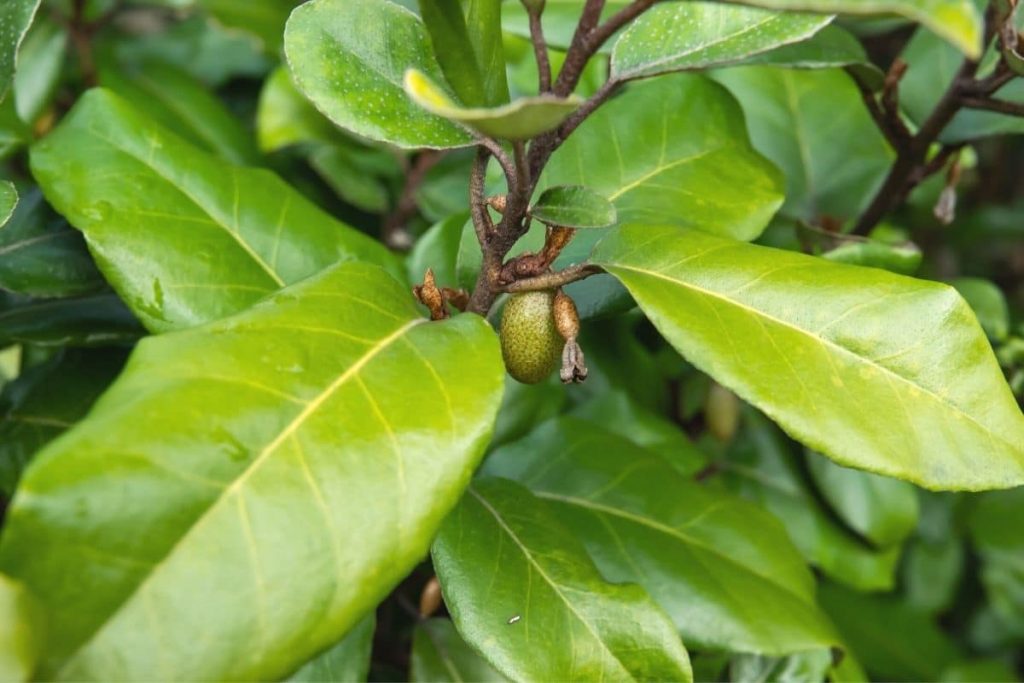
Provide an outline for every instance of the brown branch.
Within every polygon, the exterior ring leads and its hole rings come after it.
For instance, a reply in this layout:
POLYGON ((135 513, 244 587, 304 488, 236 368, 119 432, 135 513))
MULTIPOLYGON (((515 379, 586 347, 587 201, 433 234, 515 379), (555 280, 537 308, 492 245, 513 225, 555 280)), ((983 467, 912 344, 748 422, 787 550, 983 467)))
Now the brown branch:
POLYGON ((570 266, 560 271, 542 274, 532 277, 518 280, 502 287, 501 291, 511 293, 554 289, 605 271, 600 266, 585 263, 570 266))
POLYGON ((485 148, 479 147, 472 167, 470 179, 470 211, 478 241, 482 249, 485 249, 494 230, 494 226, 488 213, 485 197, 485 181, 486 167, 490 154, 485 148))
POLYGON ((967 108, 996 112, 1017 117, 1024 117, 1024 104, 1011 102, 993 98, 964 98, 962 101, 963 106, 967 108))
POLYGON ((529 8, 528 12, 530 33, 538 69, 539 87, 539 92, 544 93, 551 92, 552 86, 552 76, 547 44, 544 36, 540 12, 529 8))

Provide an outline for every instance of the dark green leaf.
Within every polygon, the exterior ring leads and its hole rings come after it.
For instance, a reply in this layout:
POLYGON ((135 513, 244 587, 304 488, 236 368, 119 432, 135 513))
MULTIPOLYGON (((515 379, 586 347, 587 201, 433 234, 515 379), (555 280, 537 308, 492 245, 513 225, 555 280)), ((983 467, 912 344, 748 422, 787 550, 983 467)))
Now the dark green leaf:
POLYGON ((584 185, 614 203, 620 222, 639 221, 676 224, 743 239, 752 239, 759 235, 782 201, 781 179, 775 169, 747 143, 742 112, 724 89, 699 75, 676 74, 630 85, 623 94, 601 107, 555 152, 539 183, 539 190, 556 185, 584 185))
POLYGON ((456 123, 426 111, 408 98, 402 85, 406 69, 416 68, 437 82, 444 82, 426 30, 418 16, 389 0, 311 0, 292 13, 285 32, 285 51, 296 85, 326 115, 337 125, 367 138, 391 143, 404 148, 443 148, 464 146, 473 143, 473 137, 456 123))
POLYGON ((1018 637, 1024 635, 1024 540, 1019 532, 1017 520, 1024 518, 1024 489, 1018 489, 985 494, 979 501, 970 518, 971 538, 982 559, 981 578, 992 608, 1001 620, 1017 632, 1018 637))
POLYGON ((446 619, 431 619, 420 623, 416 626, 413 636, 410 671, 410 680, 416 683, 437 683, 441 682, 460 683, 464 681, 471 681, 475 683, 492 682, 499 682, 507 680, 497 672, 475 651, 466 644, 459 635, 450 621, 446 619))
POLYGON ((631 225, 614 230, 597 248, 594 260, 620 279, 660 331, 690 362, 765 412, 801 442, 843 464, 912 481, 925 487, 975 490, 1024 484, 1024 416, 1011 395, 985 336, 967 304, 948 286, 749 244, 670 226, 631 225), (807 287, 820 287, 827 283, 827 295, 806 298, 807 287))
MULTIPOLYGON (((4 227, 13 214, 18 203, 19 197, 17 189, 13 183, 5 180, 0 180, 0 227, 4 227)), ((4 233, 0 233, 0 238, 4 237, 4 233)))
POLYGON ((749 57, 740 63, 747 65, 768 65, 802 69, 816 69, 846 67, 856 70, 863 79, 877 89, 881 87, 884 79, 883 73, 871 63, 863 47, 855 36, 848 31, 835 25, 828 25, 809 39, 783 46, 749 57))
POLYGON ((242 310, 269 293, 312 274, 339 260, 360 258, 398 270, 397 263, 382 245, 331 218, 270 172, 234 166, 203 153, 153 123, 117 96, 99 88, 85 95, 57 129, 32 147, 31 168, 51 204, 83 232, 102 273, 150 330, 164 331, 203 323, 242 310))
POLYGON ((239 165, 254 164, 258 156, 251 134, 237 117, 225 107, 223 103, 200 82, 183 70, 169 64, 154 61, 139 65, 134 64, 122 69, 107 68, 102 71, 100 77, 101 85, 129 101, 143 114, 194 145, 239 165))
POLYGON ((696 1, 666 3, 653 7, 629 25, 615 44, 611 59, 611 76, 620 80, 630 80, 676 71, 696 70, 734 63, 781 46, 807 39, 827 25, 833 19, 828 15, 784 13, 737 5, 696 1))
POLYGON ((892 589, 900 549, 876 549, 861 541, 840 524, 818 498, 802 470, 800 462, 783 435, 764 417, 754 411, 746 411, 743 420, 744 426, 722 464, 724 471, 722 477, 726 486, 752 500, 775 515, 787 529, 790 537, 805 558, 832 579, 860 590, 869 591, 892 589))
POLYGON ((628 681, 662 680, 693 681, 688 656, 668 618, 639 585, 607 583, 571 531, 563 527, 549 505, 514 483, 498 479, 476 480, 442 527, 433 547, 434 564, 444 592, 445 602, 461 634, 499 671, 514 680, 590 681, 606 679, 628 681))
POLYGON ((269 679, 288 674, 350 630, 423 557, 438 526, 460 496, 484 448, 499 401, 503 374, 496 337, 481 318, 469 314, 433 324, 420 317, 408 289, 375 266, 346 261, 283 291, 240 314, 205 326, 145 339, 137 347, 121 377, 80 424, 40 453, 26 472, 9 512, 0 550, 0 567, 38 593, 47 608, 51 636, 40 676, 78 680, 146 679, 269 679), (175 614, 176 619, 152 621, 152 614, 175 614))
POLYGON ((894 155, 863 105, 862 96, 848 75, 835 69, 809 71, 763 67, 740 67, 717 72, 714 76, 736 96, 743 108, 754 146, 784 171, 786 182, 786 203, 782 210, 787 214, 814 223, 824 214, 842 220, 858 216, 888 171, 894 155))
POLYGON ((79 297, 55 299, 38 299, 0 293, 0 346, 13 343, 24 343, 42 346, 96 346, 132 342, 145 332, 137 320, 118 297, 110 292, 79 297))
POLYGON ((781 654, 829 646, 836 640, 829 622, 814 604, 814 579, 777 520, 743 500, 704 487, 679 474, 666 460, 596 426, 571 417, 546 423, 527 438, 498 450, 486 461, 485 473, 514 478, 554 506, 558 516, 586 545, 603 575, 613 582, 639 582, 671 616, 684 641, 694 646, 771 654, 781 654), (756 618, 751 618, 750 604, 757 604, 756 618))
POLYGON ((549 225, 577 228, 599 228, 606 227, 616 222, 616 208, 606 199, 586 186, 553 186, 543 191, 530 209, 530 215, 537 220, 549 225))
POLYGON ((919 513, 917 493, 914 487, 904 482, 870 473, 843 467, 815 453, 807 453, 807 459, 810 472, 821 492, 836 513, 847 525, 879 547, 896 545, 903 541, 916 527, 919 513))
POLYGON ((359 622, 337 643, 315 657, 295 673, 285 679, 285 683, 357 683, 367 680, 376 619, 372 613, 359 622))
POLYGON ((911 606, 931 614, 943 613, 952 605, 964 573, 966 555, 963 540, 951 534, 940 540, 930 540, 923 538, 913 539, 907 547, 902 568, 902 579, 907 601, 911 606))
POLYGON ((420 14, 432 41, 434 52, 443 73, 460 101, 469 107, 492 107, 508 102, 509 96, 501 33, 501 0, 419 0, 420 14))
POLYGON ((116 377, 124 363, 126 353, 119 349, 83 350, 69 349, 41 366, 33 367, 25 371, 12 383, 4 387, 3 398, 8 399, 10 404, 5 414, 0 417, 0 490, 10 499, 26 463, 44 446, 83 418, 98 397, 116 377))
POLYGON ((561 98, 548 94, 518 99, 508 104, 489 108, 482 107, 470 108, 461 106, 424 73, 416 69, 410 69, 405 73, 404 82, 405 91, 415 102, 426 110, 452 121, 460 123, 491 137, 515 140, 526 140, 556 128, 581 105, 582 100, 577 97, 561 98))
POLYGON ((82 235, 74 230, 46 204, 39 190, 33 189, 22 198, 8 225, 0 231, 0 287, 9 291, 40 297, 61 297, 85 294, 103 288, 104 282, 87 250, 82 235))

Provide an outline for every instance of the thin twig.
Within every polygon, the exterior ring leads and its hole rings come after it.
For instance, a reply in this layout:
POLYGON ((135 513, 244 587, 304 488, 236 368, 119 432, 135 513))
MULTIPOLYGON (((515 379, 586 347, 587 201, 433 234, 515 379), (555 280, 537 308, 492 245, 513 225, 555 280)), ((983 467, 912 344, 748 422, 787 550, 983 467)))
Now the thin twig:
POLYGON ((991 111, 1018 117, 1024 117, 1024 104, 1011 102, 994 98, 964 98, 962 101, 964 107, 972 109, 991 111))
POLYGON ((392 248, 404 250, 411 246, 411 238, 406 228, 407 223, 416 215, 418 208, 416 197, 416 192, 422 184, 428 171, 443 157, 444 152, 436 150, 424 150, 416 158, 408 172, 398 201, 393 211, 385 217, 381 227, 381 235, 385 244, 392 248))
POLYGON ((589 36, 598 23, 605 4, 605 0, 586 0, 585 4, 557 80, 554 86, 554 92, 561 96, 566 96, 574 90, 580 76, 592 54, 589 42, 589 36))
POLYGON ((486 148, 478 146, 471 173, 470 182, 470 211, 478 241, 482 249, 486 249, 489 240, 494 227, 487 211, 485 196, 485 179, 487 162, 490 154, 486 148))
POLYGON ((547 273, 532 277, 518 280, 501 288, 503 292, 513 293, 554 289, 591 276, 603 272, 602 267, 592 264, 585 263, 570 266, 560 271, 547 273))
POLYGON ((544 93, 552 92, 552 76, 547 44, 544 35, 540 12, 530 9, 528 12, 530 33, 538 69, 539 85, 539 92, 544 93))

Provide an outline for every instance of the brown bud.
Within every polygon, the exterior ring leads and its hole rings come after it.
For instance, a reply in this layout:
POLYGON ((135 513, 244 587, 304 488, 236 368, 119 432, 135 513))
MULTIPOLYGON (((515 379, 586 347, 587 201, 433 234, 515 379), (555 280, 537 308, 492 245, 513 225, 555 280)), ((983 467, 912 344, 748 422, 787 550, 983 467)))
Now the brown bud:
POLYGON ((555 294, 553 305, 553 313, 556 327, 562 338, 568 342, 575 340, 579 333, 580 327, 578 312, 573 300, 560 289, 555 294))
POLYGON ((445 302, 444 296, 436 284, 434 275, 432 269, 428 268, 425 274, 423 284, 413 287, 413 292, 417 299, 429 309, 432 320, 440 320, 449 317, 445 302))
POLYGON ((432 576, 424 586, 421 593, 419 604, 419 612, 421 617, 427 618, 434 614, 440 607, 442 600, 442 591, 436 576, 432 576))
POLYGON ((560 377, 563 383, 581 383, 587 378, 588 372, 585 363, 583 351, 575 339, 571 339, 565 343, 562 354, 562 367, 560 371, 560 377))
POLYGON ((507 205, 507 194, 500 194, 486 198, 487 205, 497 212, 503 214, 505 212, 507 205))

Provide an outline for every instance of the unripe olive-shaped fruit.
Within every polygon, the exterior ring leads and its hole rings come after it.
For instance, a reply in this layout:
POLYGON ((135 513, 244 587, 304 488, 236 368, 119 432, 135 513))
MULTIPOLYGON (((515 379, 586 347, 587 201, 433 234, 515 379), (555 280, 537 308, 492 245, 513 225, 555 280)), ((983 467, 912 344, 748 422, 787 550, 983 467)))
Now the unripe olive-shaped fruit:
POLYGON ((505 306, 502 319, 500 336, 502 352, 507 371, 514 378, 522 383, 535 384, 547 378, 559 365, 565 341, 557 331, 553 314, 554 290, 517 294, 510 297, 505 306))

